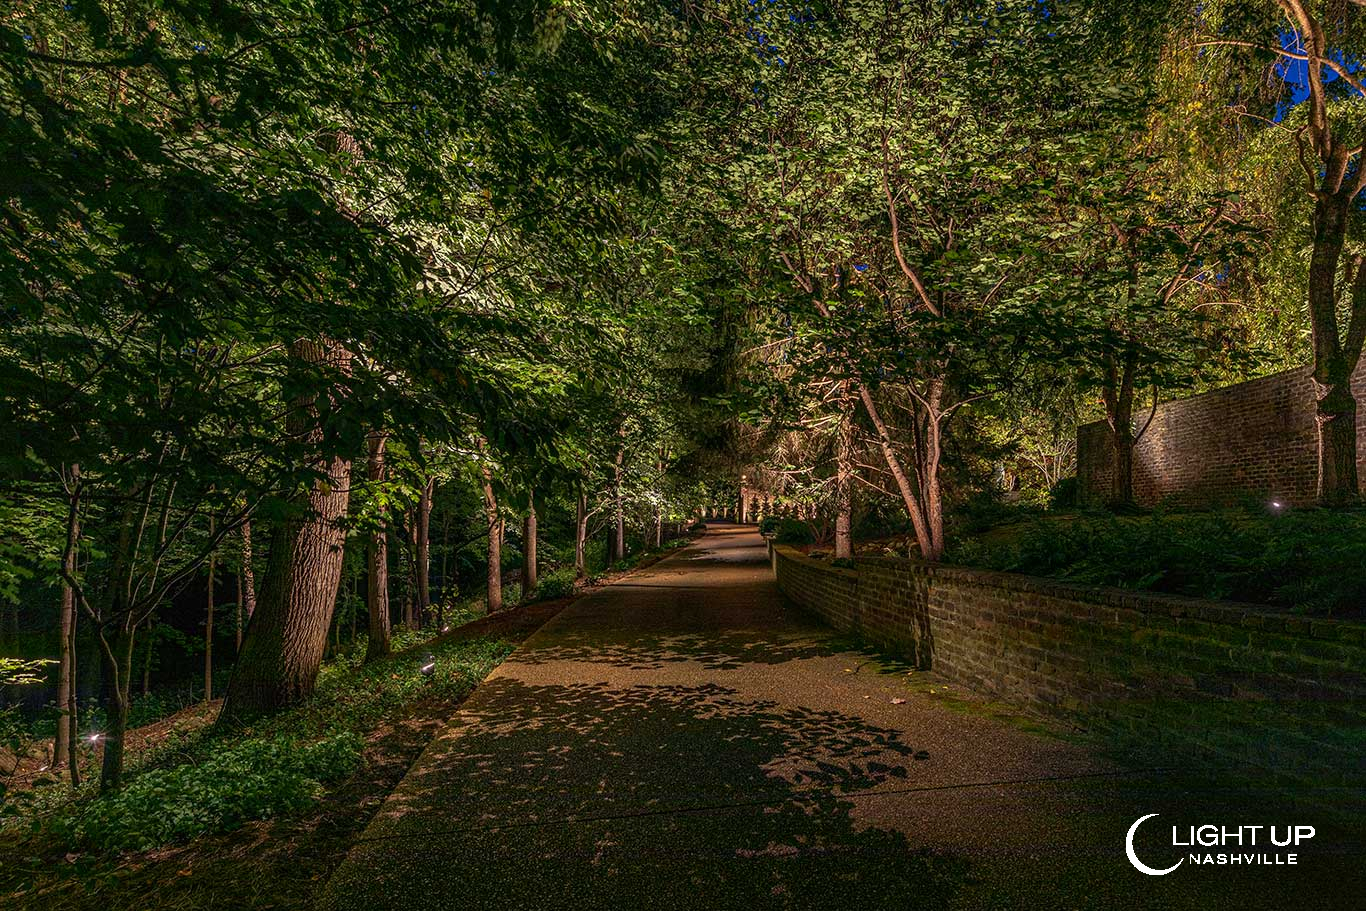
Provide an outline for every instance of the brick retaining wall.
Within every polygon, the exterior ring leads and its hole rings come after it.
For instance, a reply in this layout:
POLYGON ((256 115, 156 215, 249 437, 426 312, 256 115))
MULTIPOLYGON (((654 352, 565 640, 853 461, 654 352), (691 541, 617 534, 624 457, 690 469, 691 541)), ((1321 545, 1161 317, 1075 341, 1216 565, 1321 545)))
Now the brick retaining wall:
POLYGON ((1275 613, 1251 606, 1068 584, 1023 576, 925 564, 907 559, 858 558, 854 568, 840 568, 777 545, 770 553, 777 582, 789 599, 821 616, 834 627, 908 659, 974 691, 1060 717, 1129 750, 1137 744, 1170 756, 1172 752, 1274 770, 1289 778, 1321 786, 1366 787, 1366 625, 1275 613))
MULTIPOLYGON (((1309 368, 1300 368, 1159 405, 1150 427, 1134 448, 1134 496, 1142 506, 1167 500, 1188 506, 1227 503, 1249 495, 1296 505, 1314 502, 1317 473, 1317 436, 1315 424, 1315 395, 1309 368)), ((1108 426, 1101 420, 1078 428, 1078 490, 1082 503, 1099 506, 1111 497, 1112 455, 1108 426)), ((1358 452, 1362 481, 1366 486, 1366 409, 1358 423, 1358 452)), ((1358 401, 1366 403, 1366 361, 1353 381, 1358 401)), ((1136 424, 1141 428, 1149 415, 1146 407, 1136 407, 1136 424)))

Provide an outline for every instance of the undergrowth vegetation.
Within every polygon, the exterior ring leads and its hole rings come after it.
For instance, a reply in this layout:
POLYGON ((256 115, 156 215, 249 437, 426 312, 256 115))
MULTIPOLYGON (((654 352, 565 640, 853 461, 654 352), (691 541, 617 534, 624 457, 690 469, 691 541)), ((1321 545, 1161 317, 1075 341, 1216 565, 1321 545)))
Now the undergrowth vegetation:
POLYGON ((1027 522, 1010 529, 1011 534, 966 538, 950 549, 947 562, 1079 582, 1270 605, 1318 615, 1359 616, 1366 614, 1366 575, 1358 570, 1366 564, 1366 513, 1311 510, 1278 515, 1237 512, 1060 518, 1027 522))
POLYGON ((533 591, 529 601, 540 601, 571 597, 575 591, 575 575, 572 568, 559 570, 552 574, 542 577, 533 591))
MULTIPOLYGON (((360 767, 366 737, 389 718, 399 718, 423 700, 459 701, 511 651, 511 645, 498 640, 432 641, 427 651, 418 646, 371 665, 361 665, 361 651, 338 657, 323 667, 315 694, 299 707, 239 730, 206 729, 169 738, 139 758, 125 788, 106 795, 95 794, 92 784, 73 792, 58 785, 27 792, 0 809, 3 825, 49 833, 72 850, 125 851, 144 850, 210 833, 233 830, 246 822, 304 809, 316 801, 330 785, 345 779, 360 767), (435 664, 429 676, 422 673, 423 665, 435 664)), ((397 645, 418 645, 426 640, 414 633, 415 642, 397 641, 397 645)))

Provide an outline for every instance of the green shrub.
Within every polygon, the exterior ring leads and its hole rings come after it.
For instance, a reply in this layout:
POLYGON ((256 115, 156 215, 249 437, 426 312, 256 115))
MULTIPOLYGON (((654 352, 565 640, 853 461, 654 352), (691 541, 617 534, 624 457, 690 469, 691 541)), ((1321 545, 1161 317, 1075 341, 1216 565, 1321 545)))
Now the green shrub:
POLYGON ((1325 615, 1366 613, 1366 575, 1351 569, 1366 565, 1366 516, 1359 512, 1304 511, 1278 516, 1234 512, 1042 521, 1029 526, 1007 544, 972 539, 954 546, 945 558, 950 562, 1088 583, 1265 604, 1325 615))
POLYGON ((1049 492, 1050 508, 1058 510, 1067 510, 1077 508, 1079 501, 1079 485, 1078 478, 1074 475, 1060 479, 1049 492))
POLYGON ((960 505, 949 518, 954 533, 974 534, 993 528, 1038 518, 1042 511, 1037 504, 1023 501, 1008 502, 995 492, 989 491, 975 494, 960 505))
POLYGON ((201 764, 185 764, 147 771, 134 777, 123 789, 86 802, 75 816, 64 821, 74 842, 103 850, 119 851, 144 850, 208 833, 233 830, 246 822, 304 809, 319 798, 324 784, 351 775, 358 766, 363 743, 359 734, 348 732, 306 745, 288 738, 246 739, 221 751, 201 764))
POLYGON ((575 591, 575 576, 573 570, 562 570, 539 580, 531 600, 537 601, 550 600, 574 596, 575 591))
POLYGON ((775 533, 782 521, 780 517, 771 515, 763 518, 759 523, 758 530, 761 535, 771 535, 775 533))
POLYGON ((774 535, 775 542, 780 544, 801 545, 813 543, 814 536, 810 527, 807 523, 795 519, 783 518, 779 522, 774 535))

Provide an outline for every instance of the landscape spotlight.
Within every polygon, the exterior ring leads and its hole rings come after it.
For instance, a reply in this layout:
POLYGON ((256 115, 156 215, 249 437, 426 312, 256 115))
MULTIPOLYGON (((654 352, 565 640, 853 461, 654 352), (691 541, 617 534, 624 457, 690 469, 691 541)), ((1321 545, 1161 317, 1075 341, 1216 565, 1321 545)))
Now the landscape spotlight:
POLYGON ((96 743, 101 739, 101 734, 95 733, 88 736, 88 740, 92 743, 96 743))
POLYGON ((1275 510, 1280 510, 1283 505, 1280 501, 1274 500, 1270 502, 1271 509, 1275 510))
POLYGON ((424 677, 431 677, 434 673, 436 662, 433 654, 427 654, 424 659, 424 663, 419 670, 424 677))

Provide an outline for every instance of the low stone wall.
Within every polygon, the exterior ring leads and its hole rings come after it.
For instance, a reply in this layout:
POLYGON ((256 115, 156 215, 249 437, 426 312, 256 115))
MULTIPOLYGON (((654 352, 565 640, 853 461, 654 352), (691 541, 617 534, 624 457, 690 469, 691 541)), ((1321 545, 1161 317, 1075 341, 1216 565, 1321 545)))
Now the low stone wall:
POLYGON ((787 547, 773 546, 770 553, 778 585, 789 599, 823 617, 829 624, 979 693, 1058 716, 1127 750, 1150 747, 1154 756, 1183 756, 1266 769, 1317 788, 1366 788, 1366 625, 1268 612, 1251 606, 1074 585, 1023 576, 925 564, 906 559, 858 558, 853 569, 836 567, 787 547))

